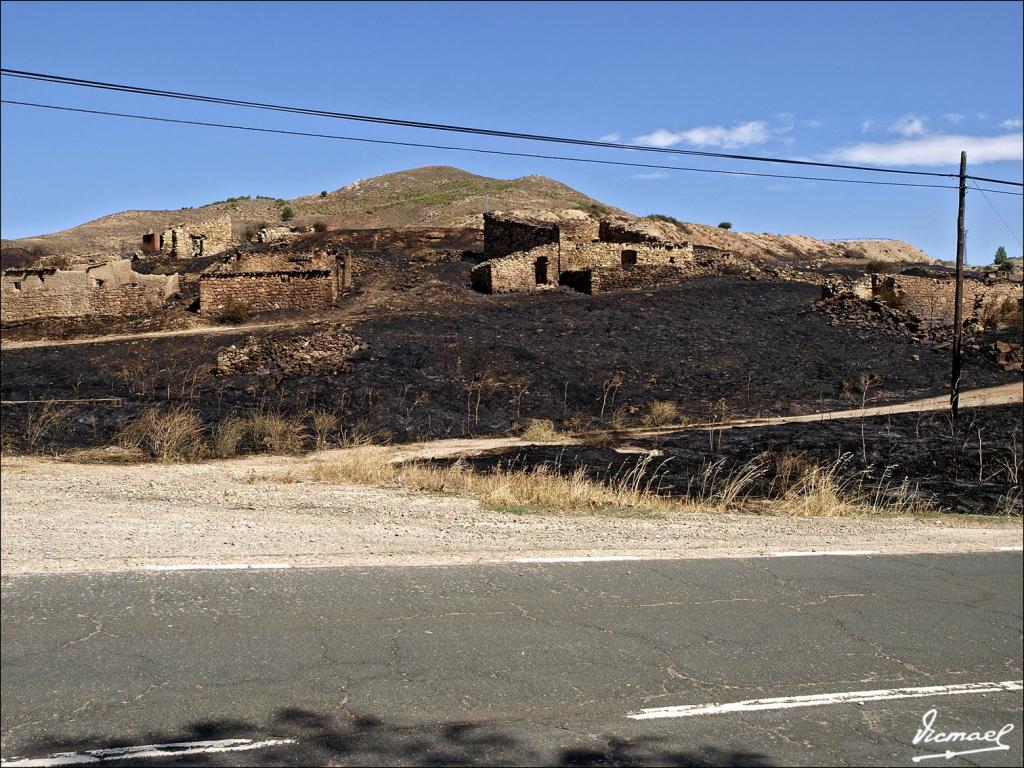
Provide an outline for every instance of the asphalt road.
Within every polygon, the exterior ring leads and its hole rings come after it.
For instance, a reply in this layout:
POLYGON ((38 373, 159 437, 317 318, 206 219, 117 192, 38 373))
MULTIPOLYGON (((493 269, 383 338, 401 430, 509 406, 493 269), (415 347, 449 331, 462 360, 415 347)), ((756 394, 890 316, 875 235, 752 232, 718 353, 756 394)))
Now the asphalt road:
POLYGON ((976 690, 970 684, 1018 682, 1022 676, 1022 558, 1019 552, 985 554, 823 557, 656 561, 17 576, 2 580, 2 754, 5 765, 71 751, 41 764, 182 765, 406 764, 681 765, 912 765, 913 756, 992 746, 988 743, 912 745, 927 710, 935 709, 934 732, 1014 729, 1000 738, 1010 749, 920 761, 918 765, 1021 765, 1022 697, 1020 688, 976 690), (813 701, 768 701, 763 708, 668 710, 672 717, 630 718, 643 710, 814 695, 813 701), (117 752, 118 747, 202 741, 178 758, 152 751, 117 752), (880 689, 879 700, 846 702, 840 694, 880 689), (929 686, 955 686, 937 691, 906 691, 929 686))

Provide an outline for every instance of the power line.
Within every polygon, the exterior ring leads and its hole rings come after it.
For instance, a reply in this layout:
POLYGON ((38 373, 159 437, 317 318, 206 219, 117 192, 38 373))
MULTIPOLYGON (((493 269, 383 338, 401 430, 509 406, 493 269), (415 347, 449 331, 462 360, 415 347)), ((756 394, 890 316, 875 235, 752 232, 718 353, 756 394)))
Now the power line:
MULTIPOLYGON (((829 163, 814 161, 646 146, 507 131, 339 112, 172 91, 4 68, 0 68, 0 75, 24 79, 90 88, 233 106, 407 127, 499 137, 648 152, 654 152, 760 162, 764 162, 859 171, 948 178, 958 178, 957 174, 829 163)), ((988 182, 1024 187, 1024 183, 993 179, 983 179, 988 182)))
MULTIPOLYGON (((729 175, 873 185, 943 189, 956 189, 957 185, 950 185, 835 178, 797 175, 764 173, 629 162, 544 154, 528 153, 434 144, 388 140, 257 127, 234 124, 217 123, 106 111, 3 99, 0 103, 54 110, 157 122, 295 136, 319 138, 377 144, 446 150, 505 156, 652 169, 729 175)), ((988 189, 993 193, 1024 196, 1020 193, 988 189)))
POLYGON ((972 183, 977 190, 982 193, 983 196, 990 207, 1007 230, 1013 239, 1017 242, 1018 246, 1023 247, 1020 240, 1006 222, 995 206, 989 199, 986 194, 986 190, 982 189, 972 178, 972 183))

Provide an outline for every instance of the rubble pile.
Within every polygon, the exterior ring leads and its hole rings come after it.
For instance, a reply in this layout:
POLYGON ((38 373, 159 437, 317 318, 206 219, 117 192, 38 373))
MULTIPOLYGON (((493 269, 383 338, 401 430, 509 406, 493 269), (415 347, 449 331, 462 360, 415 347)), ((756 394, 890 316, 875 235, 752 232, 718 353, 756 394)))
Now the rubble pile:
POLYGON ((280 379, 314 374, 331 375, 350 373, 353 368, 350 358, 357 352, 369 346, 351 333, 347 327, 340 327, 313 333, 302 337, 280 338, 251 336, 240 346, 232 345, 218 353, 216 373, 220 375, 248 374, 271 379, 280 379))
MULTIPOLYGON (((909 337, 916 343, 926 345, 938 353, 951 350, 954 334, 953 324, 945 322, 926 322, 912 312, 891 306, 877 299, 864 299, 849 291, 844 291, 842 283, 826 282, 823 289, 824 298, 814 302, 809 309, 824 314, 832 327, 845 326, 856 330, 860 338, 869 339, 881 333, 896 338, 909 337)), ((964 319, 962 345, 964 356, 986 359, 1008 372, 1022 371, 1022 343, 1011 338, 1013 331, 987 332, 977 317, 964 319)))

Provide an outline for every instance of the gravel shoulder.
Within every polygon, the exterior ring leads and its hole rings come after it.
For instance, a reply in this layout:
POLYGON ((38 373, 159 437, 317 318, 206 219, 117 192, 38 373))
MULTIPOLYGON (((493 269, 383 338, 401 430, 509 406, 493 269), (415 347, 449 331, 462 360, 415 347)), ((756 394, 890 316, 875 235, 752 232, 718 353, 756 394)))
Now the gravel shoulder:
POLYGON ((4 575, 40 572, 113 571, 149 566, 213 563, 285 562, 295 566, 467 563, 535 556, 626 555, 673 558, 690 557, 757 556, 778 551, 837 550, 872 550, 886 553, 979 551, 1022 546, 1021 521, 967 521, 957 518, 884 519, 798 518, 693 513, 656 520, 603 517, 520 515, 487 511, 471 499, 417 494, 395 489, 273 481, 266 476, 297 474, 312 458, 261 457, 183 465, 88 465, 33 458, 5 457, 2 467, 2 560, 4 575))

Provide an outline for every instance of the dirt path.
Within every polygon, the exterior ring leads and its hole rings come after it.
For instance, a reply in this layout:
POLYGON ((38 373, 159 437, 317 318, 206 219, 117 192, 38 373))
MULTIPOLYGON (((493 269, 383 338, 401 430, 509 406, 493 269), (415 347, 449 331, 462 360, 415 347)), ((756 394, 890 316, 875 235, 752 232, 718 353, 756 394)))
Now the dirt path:
POLYGON ((0 342, 0 350, 32 348, 63 347, 90 344, 96 344, 143 339, 185 336, 246 334, 258 330, 291 328, 320 323, 320 319, 305 319, 243 325, 215 326, 108 335, 56 340, 48 339, 21 341, 0 342))
MULTIPOLYGON (((671 426, 657 429, 637 428, 620 430, 615 433, 619 452, 634 453, 645 450, 626 445, 627 440, 662 437, 687 430, 711 430, 760 427, 793 423, 821 422, 900 413, 944 410, 949 407, 949 399, 944 395, 890 405, 819 413, 681 426, 671 426)), ((517 437, 490 437, 451 439, 398 445, 394 447, 393 461, 397 463, 413 460, 428 460, 462 455, 469 456, 493 450, 522 447, 539 444, 556 445, 576 445, 585 440, 570 434, 565 434, 557 439, 543 442, 530 441, 517 437)), ((1024 402, 1024 384, 1017 383, 967 391, 961 394, 961 408, 965 409, 1024 402)), ((335 451, 325 451, 318 455, 328 459, 335 451)))
POLYGON ((188 465, 83 465, 31 458, 5 458, 2 467, 2 562, 4 575, 32 572, 118 570, 148 566, 221 563, 285 563, 292 566, 465 563, 526 557, 596 556, 681 557, 755 556, 782 551, 869 550, 882 553, 974 551, 1021 546, 1021 524, 993 521, 970 525, 956 519, 791 518, 709 513, 680 514, 657 520, 595 516, 520 515, 487 511, 472 499, 411 493, 399 489, 292 482, 267 478, 305 467, 323 456, 300 458, 256 457, 188 465))

